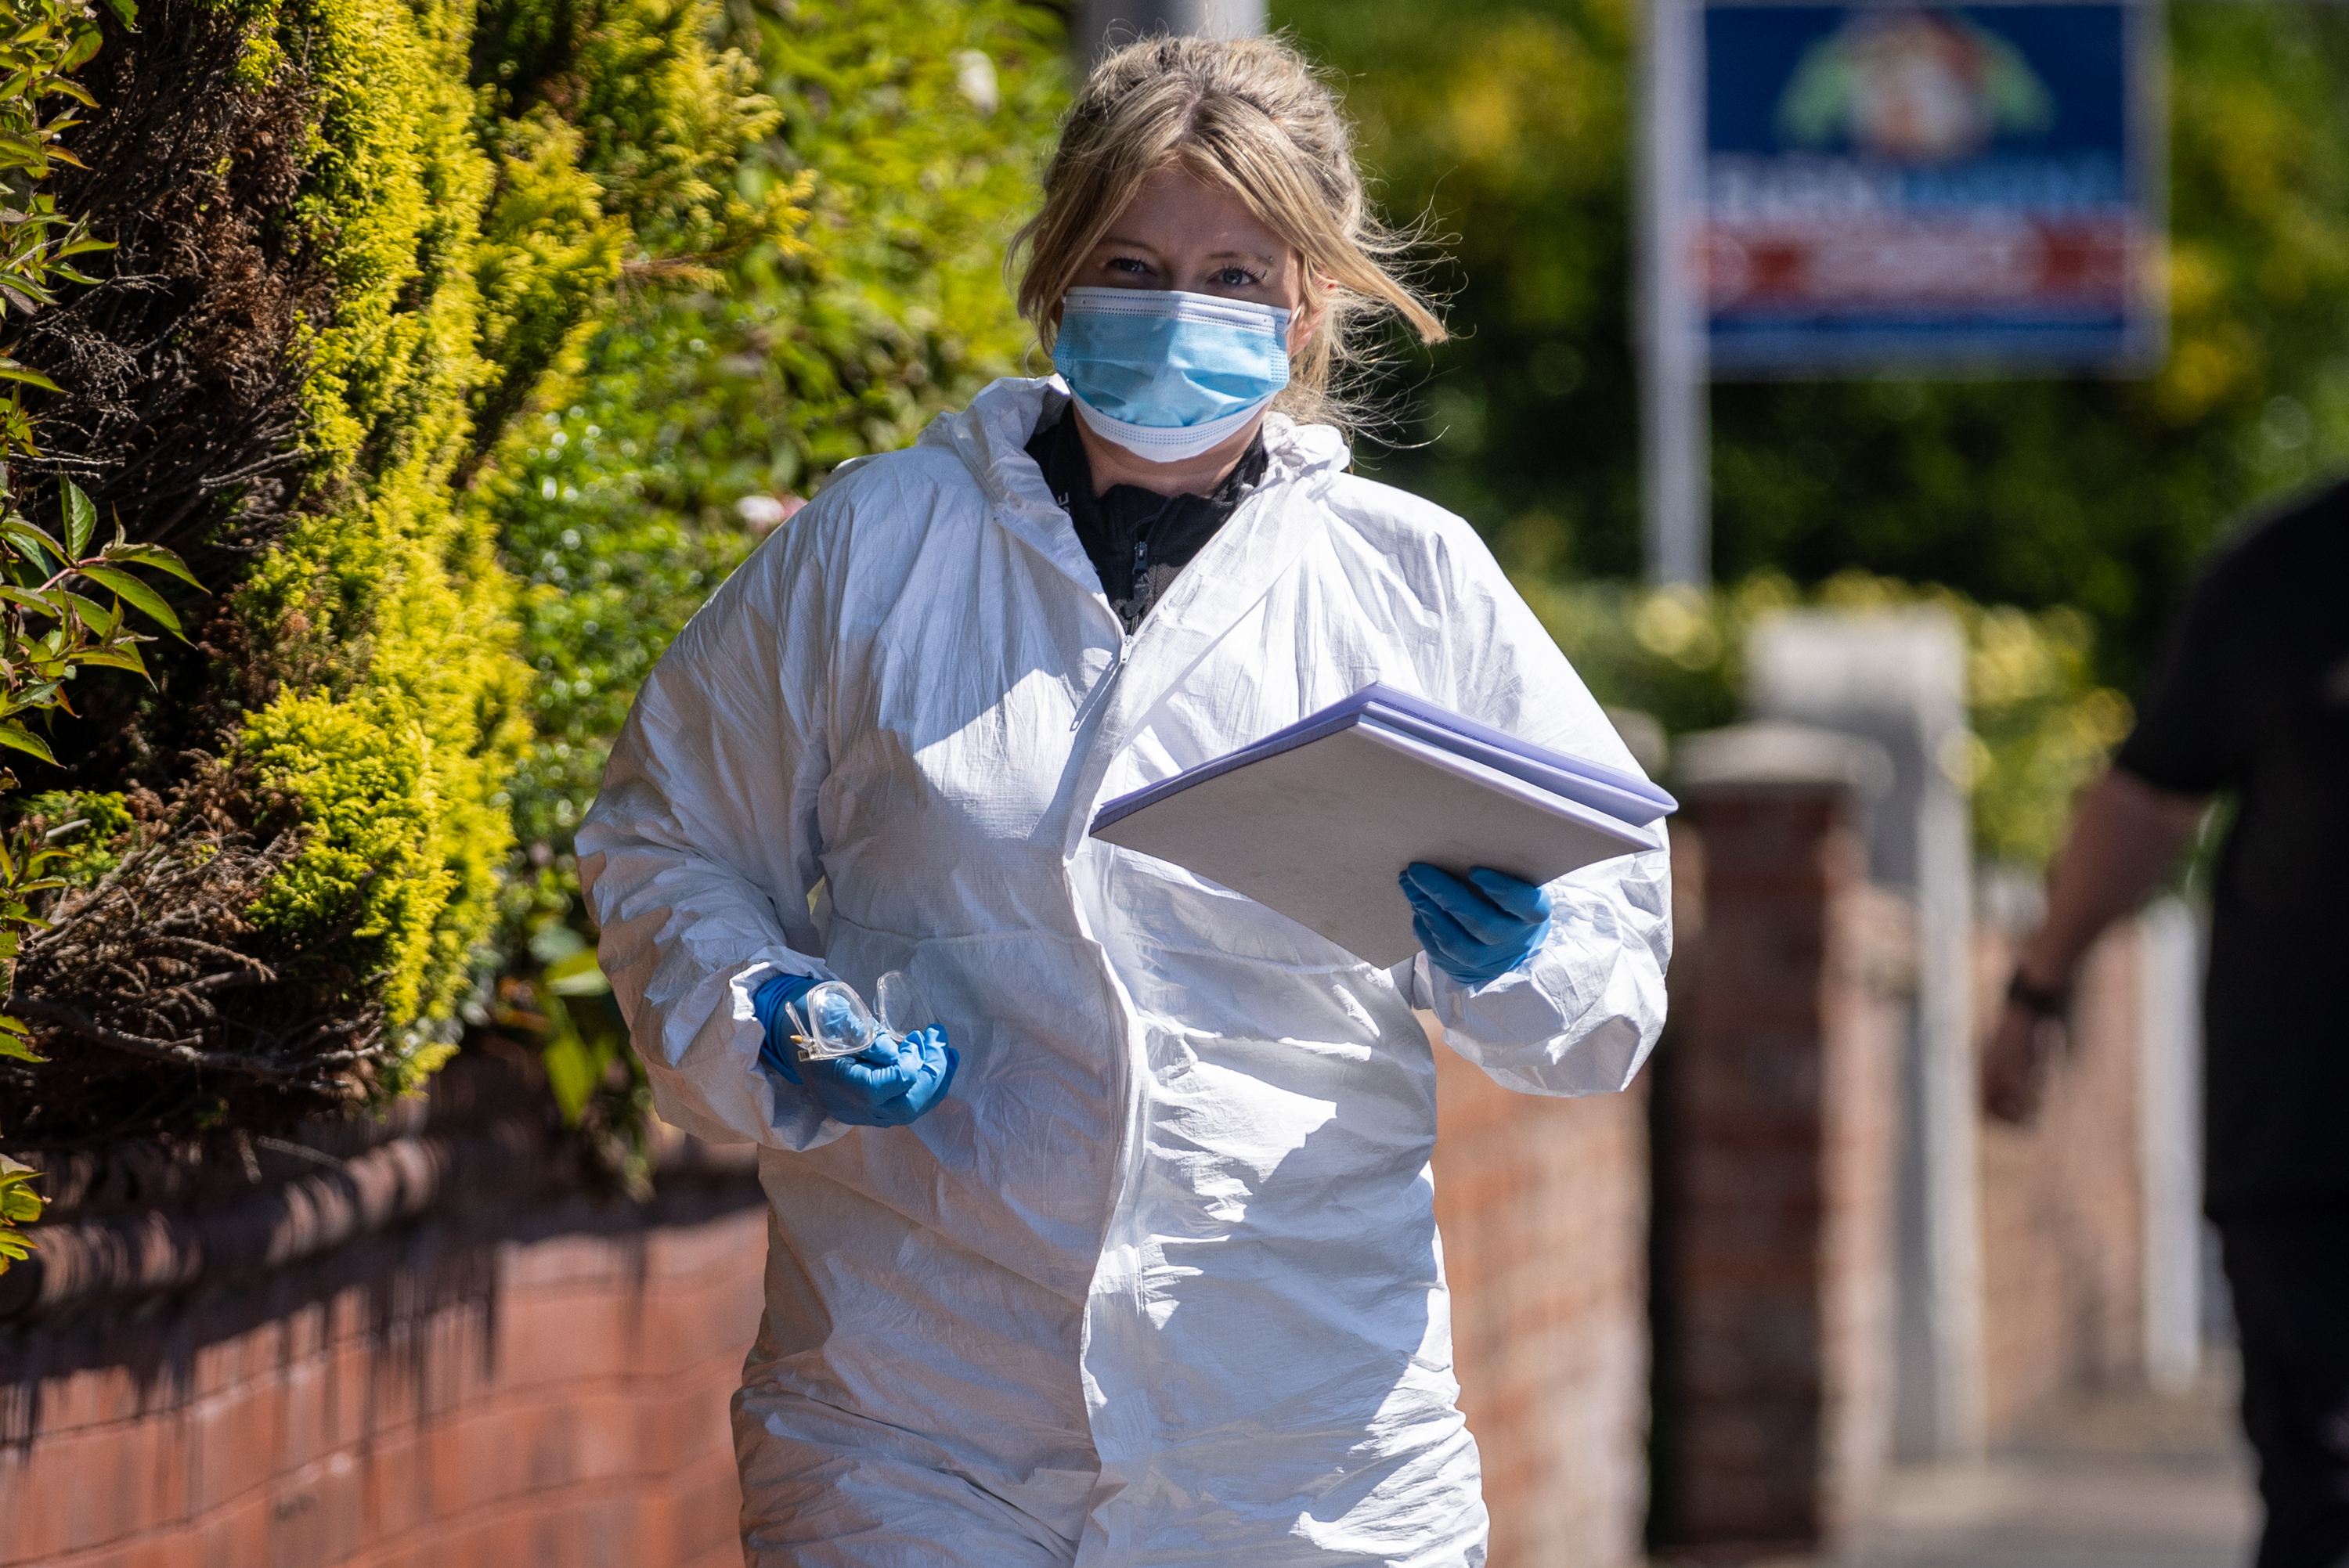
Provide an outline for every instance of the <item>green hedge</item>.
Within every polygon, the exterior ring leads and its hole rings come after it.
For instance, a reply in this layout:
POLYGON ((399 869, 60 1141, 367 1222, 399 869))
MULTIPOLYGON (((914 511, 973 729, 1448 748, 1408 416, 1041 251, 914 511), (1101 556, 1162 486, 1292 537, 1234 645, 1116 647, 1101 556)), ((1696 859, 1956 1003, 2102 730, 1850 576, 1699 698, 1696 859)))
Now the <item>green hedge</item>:
MULTIPOLYGON (((454 1048, 458 1012, 501 963, 492 939, 514 842, 510 780, 533 744, 521 585, 501 559, 498 478, 586 369, 585 348, 618 303, 755 252, 793 246, 804 214, 787 188, 740 178, 781 119, 713 0, 521 0, 501 8, 428 0, 162 0, 131 31, 115 26, 88 80, 96 99, 80 199, 127 235, 115 269, 57 316, 51 364, 131 363, 109 384, 60 370, 53 464, 106 481, 145 462, 120 419, 161 399, 129 344, 158 325, 138 272, 184 273, 170 373, 264 388, 246 426, 189 458, 208 503, 194 520, 125 482, 107 496, 132 536, 191 536, 222 598, 194 653, 159 668, 156 686, 97 690, 57 783, 121 790, 137 812, 112 877, 57 901, 58 923, 112 966, 27 964, 19 990, 82 1011, 98 1028, 50 1030, 45 1066, 7 1063, 12 1141, 36 1146, 277 1121, 406 1089, 454 1048), (284 333, 201 332, 203 302, 238 287, 262 325, 281 305, 284 333), (195 904, 206 945, 163 953, 147 934, 160 910, 195 904), (109 114, 181 116, 186 140, 119 135, 109 114), (235 183, 248 164, 277 170, 275 181, 235 183), (144 191, 159 220, 128 210, 124 191, 144 191), (225 124, 241 141, 207 149, 202 135, 225 124), (163 1048, 128 1056, 109 1037, 163 1048)), ((152 439, 179 453, 192 425, 159 418, 152 439)))
POLYGON ((633 691, 687 617, 783 511, 847 458, 906 444, 940 409, 958 406, 991 377, 1019 370, 1030 337, 1011 309, 1001 273, 1006 242, 1028 211, 1063 90, 1057 31, 1030 7, 968 0, 812 2, 759 13, 736 42, 757 59, 763 87, 785 110, 781 132, 744 166, 746 185, 790 191, 810 215, 795 243, 746 253, 693 292, 634 298, 596 333, 568 404, 533 418, 490 486, 490 505, 525 591, 522 636, 539 679, 531 699, 538 742, 515 788, 524 843, 543 861, 564 857, 633 691))

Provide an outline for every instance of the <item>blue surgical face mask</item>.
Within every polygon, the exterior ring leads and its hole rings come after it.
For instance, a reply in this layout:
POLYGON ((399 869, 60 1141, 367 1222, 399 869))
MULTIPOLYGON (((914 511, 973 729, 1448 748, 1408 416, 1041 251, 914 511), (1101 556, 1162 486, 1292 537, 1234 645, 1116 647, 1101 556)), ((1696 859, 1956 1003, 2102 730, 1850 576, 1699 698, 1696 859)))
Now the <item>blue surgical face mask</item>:
POLYGON ((1054 347, 1054 364, 1071 387, 1078 415, 1095 434, 1148 460, 1174 461, 1196 456, 1229 439, 1264 408, 1290 378, 1287 337, 1290 311, 1223 297, 1159 290, 1080 286, 1067 291, 1054 347))

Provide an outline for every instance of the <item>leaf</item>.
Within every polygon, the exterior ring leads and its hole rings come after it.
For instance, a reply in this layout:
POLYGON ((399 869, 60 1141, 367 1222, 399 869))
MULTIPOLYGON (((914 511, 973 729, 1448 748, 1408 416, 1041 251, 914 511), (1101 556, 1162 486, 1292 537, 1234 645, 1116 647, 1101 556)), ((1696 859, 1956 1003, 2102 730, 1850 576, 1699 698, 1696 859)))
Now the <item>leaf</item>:
POLYGON ((34 551, 36 557, 41 550, 62 561, 66 554, 64 546, 20 514, 11 513, 0 519, 0 538, 34 551))
POLYGON ((84 596, 68 591, 64 595, 76 615, 93 634, 102 639, 109 635, 120 622, 119 607, 110 610, 84 596))
POLYGON ((57 760, 45 740, 18 723, 0 721, 0 746, 11 747, 27 752, 54 766, 57 760))
POLYGON ((11 1035, 0 1034, 0 1057, 12 1058, 36 1065, 45 1063, 47 1059, 35 1052, 21 1040, 11 1035))
POLYGON ((560 996, 604 995, 611 990, 610 983, 597 965, 594 949, 583 949, 548 966, 543 976, 546 989, 560 996))
MULTIPOLYGON (((53 392, 62 393, 62 388, 44 374, 11 360, 0 360, 0 379, 27 383, 53 392)), ((0 294, 6 294, 12 298, 16 297, 11 291, 0 287, 0 294)), ((35 307, 24 304, 26 314, 30 314, 35 307)))
POLYGON ((12 1224, 33 1222, 39 1217, 45 1202, 31 1185, 39 1179, 39 1173, 16 1161, 8 1160, 0 1169, 0 1220, 12 1224))
POLYGON ((558 1017, 558 1033, 541 1051, 549 1084, 566 1125, 576 1125, 584 1109, 600 1085, 614 1054, 609 1044, 600 1046, 584 1040, 565 1018, 558 1017))
POLYGON ((92 649, 76 655, 78 663, 88 665, 121 668, 152 678, 135 645, 122 645, 92 649))
POLYGON ((532 955, 543 965, 553 966, 586 950, 588 944, 584 935, 559 921, 552 921, 532 933, 528 944, 532 955))
POLYGON ((117 242, 85 236, 67 241, 55 253, 56 258, 61 260, 77 254, 112 251, 118 248, 117 242))
POLYGON ((61 480, 64 515, 67 521, 67 559, 78 559, 87 546, 95 528, 97 514, 95 507, 84 491, 70 480, 61 480))
POLYGON ((81 574, 111 588, 125 600, 151 617, 183 642, 187 641, 176 614, 151 587, 128 572, 110 566, 88 565, 79 568, 81 574))
POLYGON ((108 0, 108 5, 127 30, 136 31, 135 23, 137 13, 136 0, 108 0))
POLYGON ((145 565, 174 574, 201 591, 204 591, 202 585, 179 555, 165 547, 145 543, 126 543, 118 542, 102 548, 101 558, 107 561, 145 565))
POLYGON ((62 614, 63 607, 57 601, 54 592, 45 593, 13 586, 0 585, 0 602, 15 603, 41 614, 54 618, 62 614))

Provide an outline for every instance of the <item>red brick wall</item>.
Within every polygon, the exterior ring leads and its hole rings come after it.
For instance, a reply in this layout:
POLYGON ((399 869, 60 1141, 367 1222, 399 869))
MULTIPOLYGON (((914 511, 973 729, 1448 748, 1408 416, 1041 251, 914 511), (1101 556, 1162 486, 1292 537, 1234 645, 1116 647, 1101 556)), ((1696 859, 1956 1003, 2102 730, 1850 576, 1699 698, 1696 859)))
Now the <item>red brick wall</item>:
MULTIPOLYGON (((2071 1049, 2052 1073, 2041 1115, 2023 1130, 1985 1120, 1981 1147, 1985 1404, 1989 1438, 1994 1443, 2018 1436, 2055 1398, 2081 1388, 2139 1378, 2143 1369, 2145 1203, 2138 1142, 2141 982, 2139 927, 2124 922, 2091 951, 2075 986, 2071 1049)), ((2013 958, 2011 941, 1993 930, 1977 937, 1978 1018, 1993 1025, 2013 958)))
POLYGON ((1905 945, 1901 906, 1870 887, 1849 796, 1837 786, 1722 785, 1698 792, 1692 808, 1703 838, 1702 941, 1691 946, 1661 1105, 1664 1287, 1660 1346, 1661 1538, 1732 1554, 1833 1541, 1870 1493, 1889 1447, 1891 1204, 1898 1119, 1899 985, 1905 945))
MULTIPOLYGON (((0 1305, 0 1568, 732 1568, 740 1560, 727 1407, 760 1312, 765 1214, 750 1175, 696 1166, 649 1212, 578 1201, 514 1112, 521 1088, 471 1060, 443 1077, 429 1115, 364 1140, 331 1171, 272 1155, 265 1181, 216 1163, 113 1176, 96 1167, 59 1174, 46 1251, 0 1305)), ((1513 1094, 1441 1046, 1437 1208, 1447 1247, 1463 1403, 1484 1453, 1495 1568, 1617 1568, 1636 1562, 1645 1500, 1645 1093, 1570 1101, 1513 1094)))
POLYGON ((738 1568, 736 1488, 726 1411, 760 1309, 764 1210, 737 1206, 730 1212, 629 1230, 581 1207, 536 1216, 538 1238, 496 1243, 455 1289, 434 1264, 436 1222, 401 1242, 406 1269, 385 1269, 276 1312, 239 1294, 299 1288, 299 1282, 252 1280, 112 1325, 57 1323, 16 1349, 56 1369, 17 1388, 18 1441, 0 1447, 0 1564, 69 1568, 738 1568))
POLYGON ((1480 1446, 1491 1525, 1491 1568, 1611 1568, 1637 1562, 1646 1500, 1647 1331, 1644 1296, 1647 1206, 1645 1091, 1568 1100, 1512 1093, 1438 1044, 1439 1135, 1434 1159, 1436 1210, 1452 1291, 1455 1355, 1464 1410, 1480 1446))

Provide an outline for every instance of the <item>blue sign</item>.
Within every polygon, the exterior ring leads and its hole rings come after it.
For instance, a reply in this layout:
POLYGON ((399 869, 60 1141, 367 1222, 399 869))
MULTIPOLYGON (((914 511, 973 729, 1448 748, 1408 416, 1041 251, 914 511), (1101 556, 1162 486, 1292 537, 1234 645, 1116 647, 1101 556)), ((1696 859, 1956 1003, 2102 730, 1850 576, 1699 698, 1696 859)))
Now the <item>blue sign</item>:
POLYGON ((2167 325, 2158 278, 2162 227, 2159 133, 2146 91, 2158 16, 2145 5, 2106 3, 1926 6, 1711 4, 1703 10, 1704 123, 1698 259, 1710 356, 1715 374, 1998 373, 2014 370, 2144 372, 2159 363, 2167 325))

